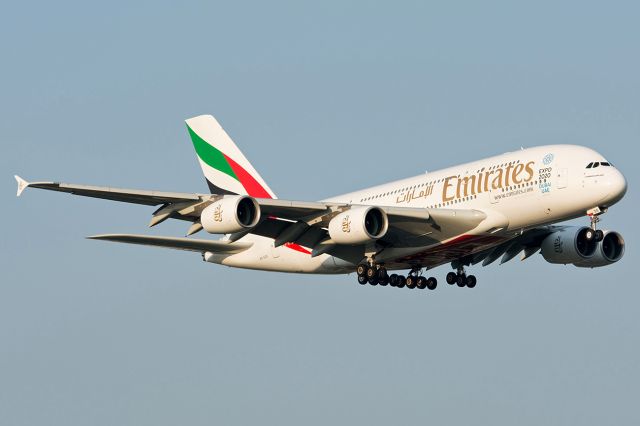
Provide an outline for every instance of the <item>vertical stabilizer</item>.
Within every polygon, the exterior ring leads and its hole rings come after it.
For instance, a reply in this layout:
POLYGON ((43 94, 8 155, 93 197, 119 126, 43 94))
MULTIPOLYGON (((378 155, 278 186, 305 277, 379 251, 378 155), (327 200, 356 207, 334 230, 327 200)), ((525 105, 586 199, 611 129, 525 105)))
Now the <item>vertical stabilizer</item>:
POLYGON ((186 124, 211 193, 220 194, 241 194, 259 198, 276 198, 273 192, 212 115, 202 115, 185 120, 186 124))

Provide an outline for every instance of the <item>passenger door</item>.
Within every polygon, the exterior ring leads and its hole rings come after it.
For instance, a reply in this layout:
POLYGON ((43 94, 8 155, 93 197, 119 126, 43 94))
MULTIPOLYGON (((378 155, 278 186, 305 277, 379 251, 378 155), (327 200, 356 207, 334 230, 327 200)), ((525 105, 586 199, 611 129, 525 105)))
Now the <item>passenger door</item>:
POLYGON ((555 179, 556 177, 556 185, 558 189, 562 189, 567 187, 568 183, 568 169, 566 168, 559 168, 558 170, 557 168, 555 179))

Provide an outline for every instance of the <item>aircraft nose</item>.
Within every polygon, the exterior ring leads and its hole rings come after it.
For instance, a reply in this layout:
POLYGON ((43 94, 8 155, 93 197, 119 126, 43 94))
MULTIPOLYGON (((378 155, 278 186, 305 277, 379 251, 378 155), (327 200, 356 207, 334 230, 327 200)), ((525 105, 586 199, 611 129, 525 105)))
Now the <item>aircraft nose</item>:
POLYGON ((608 197, 611 201, 611 204, 615 203, 623 198, 627 190, 627 182, 624 176, 620 171, 616 169, 612 169, 607 179, 608 186, 609 192, 608 197))

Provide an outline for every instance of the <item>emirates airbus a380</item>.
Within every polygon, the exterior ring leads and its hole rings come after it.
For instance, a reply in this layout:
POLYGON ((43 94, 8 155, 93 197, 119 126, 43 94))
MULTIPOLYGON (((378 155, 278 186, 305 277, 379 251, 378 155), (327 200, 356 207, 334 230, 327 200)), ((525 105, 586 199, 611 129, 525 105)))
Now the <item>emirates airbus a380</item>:
POLYGON ((617 262, 624 254, 625 242, 618 232, 598 229, 599 217, 624 196, 627 186, 625 176, 599 153, 586 147, 571 145, 550 145, 521 150, 317 201, 280 200, 211 115, 203 115, 186 120, 187 128, 210 190, 209 194, 164 192, 48 182, 28 182, 17 176, 19 196, 25 188, 30 187, 157 207, 148 226, 154 226, 169 218, 191 222, 185 238, 121 234, 96 235, 88 238, 200 252, 204 261, 233 267, 272 271, 320 274, 345 274, 356 272, 360 284, 435 289, 437 278, 423 276, 423 272, 449 263, 453 271, 446 275, 447 283, 472 288, 476 286, 476 277, 466 274, 465 268, 480 263, 485 266, 499 259, 504 263, 521 254, 522 261, 540 251, 546 261, 557 264, 572 264, 579 267, 601 267, 617 262), (223 235, 219 240, 197 239, 188 237, 204 229, 207 233, 223 235), (556 225, 561 222, 583 216, 589 219, 585 226, 556 225))

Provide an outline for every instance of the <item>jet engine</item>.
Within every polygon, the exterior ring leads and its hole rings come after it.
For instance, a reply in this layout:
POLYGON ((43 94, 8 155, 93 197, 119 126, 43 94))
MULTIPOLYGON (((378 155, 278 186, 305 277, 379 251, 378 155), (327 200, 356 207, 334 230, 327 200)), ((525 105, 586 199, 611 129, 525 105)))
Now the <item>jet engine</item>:
POLYGON ((358 206, 337 215, 330 222, 328 228, 329 234, 332 240, 338 244, 355 245, 361 244, 381 238, 386 234, 388 227, 388 219, 386 214, 381 208, 370 206, 358 206))
POLYGON ((590 228, 586 227, 569 227, 562 230, 554 232, 546 237, 541 244, 541 253, 547 262, 559 264, 574 264, 586 261, 590 259, 596 254, 598 247, 598 243, 594 240, 589 240, 586 235, 590 228))
POLYGON ((260 207, 256 200, 248 196, 242 195, 227 195, 209 205, 202 211, 201 218, 202 227, 209 233, 214 234, 222 234, 239 232, 248 229, 252 228, 257 225, 260 219, 260 207))
POLYGON ((597 249, 594 256, 588 259, 575 263, 576 266, 581 267, 587 267, 591 268, 596 267, 606 266, 616 262, 623 257, 625 249, 625 242, 622 236, 618 232, 612 231, 604 231, 604 238, 598 245, 597 249))

